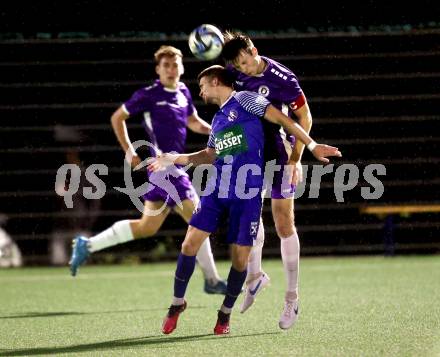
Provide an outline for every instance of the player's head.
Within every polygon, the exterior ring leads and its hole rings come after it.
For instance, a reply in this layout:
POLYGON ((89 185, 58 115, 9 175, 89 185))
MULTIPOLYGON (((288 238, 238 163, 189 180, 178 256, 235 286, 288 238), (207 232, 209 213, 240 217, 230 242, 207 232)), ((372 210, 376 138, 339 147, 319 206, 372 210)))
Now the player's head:
POLYGON ((254 45, 251 39, 246 35, 239 32, 232 32, 226 31, 224 34, 225 43, 223 47, 221 55, 226 64, 231 64, 238 70, 250 76, 254 76, 260 73, 261 61, 257 48, 254 45))
POLYGON ((200 72, 197 78, 200 89, 200 95, 206 103, 211 103, 215 104, 220 105, 220 98, 223 93, 232 91, 233 87, 233 80, 230 74, 223 66, 218 65, 214 65, 207 68, 200 72))
POLYGON ((172 46, 163 45, 155 52, 154 56, 156 63, 156 73, 158 74, 160 82, 166 87, 175 88, 177 84, 180 79, 180 76, 184 73, 184 69, 182 60, 183 56, 180 50, 172 46))

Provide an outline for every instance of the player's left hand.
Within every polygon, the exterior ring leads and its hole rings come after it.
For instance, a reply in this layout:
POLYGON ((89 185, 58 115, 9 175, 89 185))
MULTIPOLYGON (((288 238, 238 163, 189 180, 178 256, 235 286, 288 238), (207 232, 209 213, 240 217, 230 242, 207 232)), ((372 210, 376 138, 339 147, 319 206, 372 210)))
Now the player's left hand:
POLYGON ((324 163, 329 163, 330 160, 326 158, 331 156, 338 157, 342 157, 342 153, 340 152, 338 148, 324 144, 317 144, 315 148, 313 149, 312 153, 315 157, 315 158, 324 163))

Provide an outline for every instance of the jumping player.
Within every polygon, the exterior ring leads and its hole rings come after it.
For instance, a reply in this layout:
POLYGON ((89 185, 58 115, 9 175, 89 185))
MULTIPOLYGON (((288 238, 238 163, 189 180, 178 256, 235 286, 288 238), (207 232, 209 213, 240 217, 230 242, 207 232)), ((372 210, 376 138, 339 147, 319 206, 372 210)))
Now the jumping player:
MULTIPOLYGON (((304 144, 288 134, 278 125, 265 121, 264 125, 265 141, 265 162, 274 161, 281 169, 274 173, 273 185, 270 192, 264 193, 271 198, 272 213, 277 233, 280 239, 281 255, 286 277, 287 287, 284 299, 284 307, 279 320, 280 329, 289 329, 298 319, 298 288, 300 243, 294 221, 294 196, 296 185, 302 178, 302 172, 301 159, 304 148, 304 144), (284 170, 293 177, 290 185, 282 185, 284 170)), ((246 90, 258 93, 266 98, 269 102, 288 116, 296 119, 302 128, 309 134, 312 124, 312 116, 305 96, 294 73, 283 65, 267 57, 260 56, 256 47, 248 36, 240 33, 224 32, 225 44, 222 51, 222 56, 235 79, 234 87, 237 91, 246 90)), ((248 269, 247 286, 244 299, 241 308, 241 312, 245 312, 253 303, 256 297, 269 282, 269 276, 263 271, 261 262, 264 239, 264 228, 261 219, 260 228, 252 249, 248 269)))

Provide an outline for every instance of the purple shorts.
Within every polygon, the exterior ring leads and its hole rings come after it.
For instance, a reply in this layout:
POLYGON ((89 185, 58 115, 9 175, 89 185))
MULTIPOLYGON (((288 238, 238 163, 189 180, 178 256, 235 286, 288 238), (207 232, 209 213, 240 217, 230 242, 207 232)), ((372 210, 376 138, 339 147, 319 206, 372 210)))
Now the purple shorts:
POLYGON ((293 198, 296 190, 296 185, 291 184, 288 173, 284 174, 284 169, 286 165, 281 165, 281 170, 275 171, 273 176, 272 185, 268 182, 265 181, 263 189, 264 194, 264 198, 283 199, 288 199, 293 198))
POLYGON ((161 201, 166 203, 166 205, 172 208, 176 205, 176 200, 182 201, 188 199, 194 201, 197 196, 194 188, 191 183, 190 178, 187 173, 181 170, 173 170, 173 174, 170 174, 171 171, 162 171, 148 174, 149 183, 147 188, 147 192, 143 195, 144 201, 161 201))
POLYGON ((233 243, 244 246, 252 246, 257 234, 259 225, 262 206, 261 194, 251 199, 236 199, 218 198, 218 192, 215 191, 210 195, 202 197, 198 207, 194 213, 189 223, 190 225, 203 231, 211 233, 216 231, 225 213, 229 219, 228 224, 227 243, 231 244, 233 243))

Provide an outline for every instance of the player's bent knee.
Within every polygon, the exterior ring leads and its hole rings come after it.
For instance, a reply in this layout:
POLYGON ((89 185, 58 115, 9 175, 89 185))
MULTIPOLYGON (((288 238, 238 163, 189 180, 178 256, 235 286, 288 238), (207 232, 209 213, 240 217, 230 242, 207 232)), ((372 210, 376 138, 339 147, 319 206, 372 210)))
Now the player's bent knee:
POLYGON ((279 216, 273 218, 275 218, 275 225, 277 233, 279 237, 288 237, 294 234, 296 230, 294 223, 293 216, 289 215, 277 215, 279 216))
POLYGON ((246 260, 245 262, 241 261, 236 261, 232 264, 235 270, 242 272, 246 270, 247 269, 247 265, 248 261, 246 260))
POLYGON ((185 255, 190 256, 194 256, 196 255, 199 248, 199 245, 195 244, 195 242, 190 241, 192 240, 184 239, 186 240, 182 243, 181 252, 185 255))
POLYGON ((295 229, 293 225, 287 225, 283 226, 277 226, 276 229, 278 236, 281 238, 289 237, 293 235, 295 231, 295 229))
POLYGON ((240 256, 235 256, 232 262, 232 266, 234 267, 234 269, 240 272, 245 271, 247 268, 248 260, 249 256, 247 255, 242 255, 240 256))

